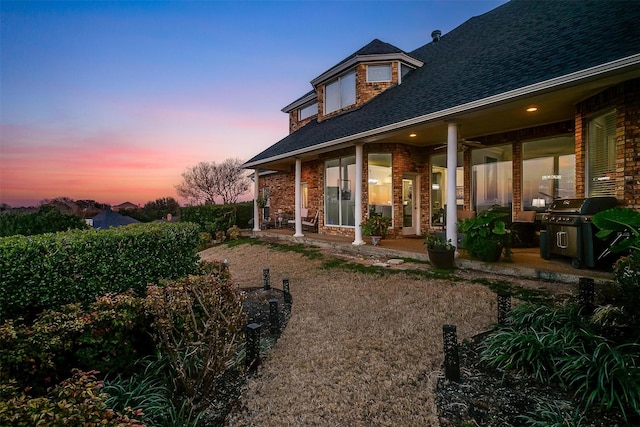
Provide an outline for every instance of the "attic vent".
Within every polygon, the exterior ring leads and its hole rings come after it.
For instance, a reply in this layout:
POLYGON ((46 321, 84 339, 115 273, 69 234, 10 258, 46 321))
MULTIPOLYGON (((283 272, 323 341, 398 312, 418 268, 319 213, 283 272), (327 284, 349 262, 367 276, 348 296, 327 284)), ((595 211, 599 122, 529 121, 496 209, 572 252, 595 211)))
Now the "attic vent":
POLYGON ((433 40, 434 43, 439 41, 441 37, 441 31, 439 30, 434 30, 431 34, 431 36, 433 40))

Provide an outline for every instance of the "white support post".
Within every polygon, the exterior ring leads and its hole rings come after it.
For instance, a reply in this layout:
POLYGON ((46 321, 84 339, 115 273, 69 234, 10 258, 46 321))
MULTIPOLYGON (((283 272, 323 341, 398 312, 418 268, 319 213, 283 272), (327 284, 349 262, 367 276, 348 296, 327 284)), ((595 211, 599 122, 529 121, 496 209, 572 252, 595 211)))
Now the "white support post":
POLYGON ((451 241, 455 245, 457 245, 457 210, 456 195, 457 151, 457 123, 448 123, 447 150, 447 170, 446 217, 446 239, 451 241))
POLYGON ((356 162, 355 169, 356 167, 355 188, 355 232, 353 245, 363 245, 361 224, 362 222, 362 191, 363 169, 363 144, 356 144, 356 162))
POLYGON ((254 172, 254 224, 253 231, 260 231, 260 227, 259 208, 257 201, 259 194, 259 169, 255 169, 254 172))
POLYGON ((301 206, 301 159, 296 157, 295 168, 295 230, 294 237, 303 237, 302 229, 301 206))

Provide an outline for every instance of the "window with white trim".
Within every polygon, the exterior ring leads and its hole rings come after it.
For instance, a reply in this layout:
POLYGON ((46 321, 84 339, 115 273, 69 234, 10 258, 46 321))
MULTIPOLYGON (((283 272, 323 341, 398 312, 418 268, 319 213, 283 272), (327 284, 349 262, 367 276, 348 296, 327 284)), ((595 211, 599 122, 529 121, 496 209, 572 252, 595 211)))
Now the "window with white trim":
POLYGON ((588 122, 587 141, 588 171, 588 197, 601 196, 615 196, 616 170, 616 111, 614 110, 593 118, 588 122))
POLYGON ((356 173, 355 156, 350 156, 329 160, 325 162, 325 225, 346 226, 355 226, 355 179, 356 173))
POLYGON ((312 104, 304 107, 299 110, 299 120, 303 120, 318 114, 318 103, 316 102, 312 104))
POLYGON ((376 64, 377 65, 367 65, 367 82, 388 82, 392 81, 392 69, 391 64, 384 64, 380 65, 376 64))
POLYGON ((355 71, 352 71, 325 85, 325 102, 324 106, 325 114, 344 108, 355 103, 356 99, 355 78, 355 71))

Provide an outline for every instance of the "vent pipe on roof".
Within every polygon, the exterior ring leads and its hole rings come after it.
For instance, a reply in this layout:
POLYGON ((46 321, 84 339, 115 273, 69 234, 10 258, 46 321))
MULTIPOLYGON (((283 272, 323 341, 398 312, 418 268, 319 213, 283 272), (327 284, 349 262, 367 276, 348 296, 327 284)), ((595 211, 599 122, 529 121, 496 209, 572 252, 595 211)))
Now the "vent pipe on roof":
POLYGON ((441 37, 441 31, 439 30, 434 30, 431 34, 431 36, 433 40, 434 43, 439 41, 441 37))

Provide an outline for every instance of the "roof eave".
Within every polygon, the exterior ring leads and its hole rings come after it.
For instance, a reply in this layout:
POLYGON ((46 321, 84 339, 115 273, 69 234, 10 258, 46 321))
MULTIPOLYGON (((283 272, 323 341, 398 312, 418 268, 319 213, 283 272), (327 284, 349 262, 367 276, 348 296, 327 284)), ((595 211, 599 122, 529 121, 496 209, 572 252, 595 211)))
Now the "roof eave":
POLYGON ((300 98, 288 105, 284 107, 281 111, 285 113, 288 113, 293 110, 302 106, 315 100, 317 100, 317 93, 314 92, 300 98))
POLYGON ((312 152, 329 148, 333 146, 364 139, 379 134, 397 130, 407 127, 432 121, 446 119, 467 112, 512 100, 524 96, 528 96, 588 79, 613 71, 635 66, 640 66, 640 54, 635 54, 630 56, 575 72, 526 86, 488 97, 420 116, 377 128, 300 149, 264 159, 244 164, 244 168, 255 168, 261 165, 293 157, 297 157, 312 152))

